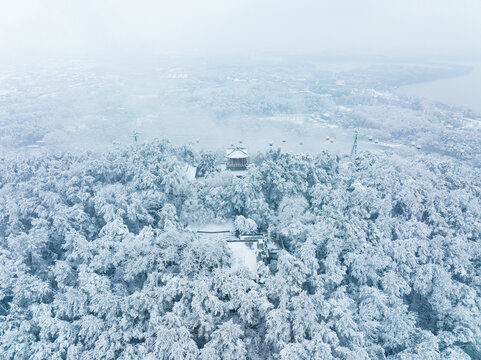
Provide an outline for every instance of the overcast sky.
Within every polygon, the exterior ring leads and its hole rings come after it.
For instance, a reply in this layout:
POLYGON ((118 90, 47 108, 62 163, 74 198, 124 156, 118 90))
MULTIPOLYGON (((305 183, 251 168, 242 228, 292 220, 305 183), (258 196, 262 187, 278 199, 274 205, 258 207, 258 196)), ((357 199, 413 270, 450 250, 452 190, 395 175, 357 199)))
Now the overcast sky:
POLYGON ((199 54, 250 55, 268 53, 297 54, 301 53, 324 54, 398 55, 481 54, 481 0, 224 0, 0 0, 0 54, 2 59, 17 60, 50 57, 109 56, 138 53, 143 55, 172 54, 199 54))

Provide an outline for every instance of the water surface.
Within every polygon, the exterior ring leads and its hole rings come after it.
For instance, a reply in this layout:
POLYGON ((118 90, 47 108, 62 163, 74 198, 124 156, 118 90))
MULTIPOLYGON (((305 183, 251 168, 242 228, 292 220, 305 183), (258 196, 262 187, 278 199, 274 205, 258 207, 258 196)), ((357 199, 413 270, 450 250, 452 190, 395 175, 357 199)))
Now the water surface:
POLYGON ((406 85, 402 86, 397 89, 398 93, 405 95, 427 98, 433 100, 442 102, 450 105, 457 106, 469 109, 478 114, 481 114, 481 63, 476 64, 471 64, 475 69, 468 74, 452 78, 447 78, 430 82, 406 85))

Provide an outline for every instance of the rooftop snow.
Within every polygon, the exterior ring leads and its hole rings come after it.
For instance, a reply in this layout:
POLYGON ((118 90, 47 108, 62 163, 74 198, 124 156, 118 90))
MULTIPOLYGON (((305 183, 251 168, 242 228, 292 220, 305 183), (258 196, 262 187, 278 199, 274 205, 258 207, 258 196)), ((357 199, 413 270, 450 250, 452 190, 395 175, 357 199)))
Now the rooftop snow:
POLYGON ((233 222, 223 222, 225 223, 221 223, 199 224, 190 224, 188 227, 194 231, 204 231, 208 232, 227 231, 234 231, 234 227, 233 222))
POLYGON ((248 157, 248 153, 247 149, 243 148, 230 148, 226 150, 226 157, 229 158, 246 158, 248 157))

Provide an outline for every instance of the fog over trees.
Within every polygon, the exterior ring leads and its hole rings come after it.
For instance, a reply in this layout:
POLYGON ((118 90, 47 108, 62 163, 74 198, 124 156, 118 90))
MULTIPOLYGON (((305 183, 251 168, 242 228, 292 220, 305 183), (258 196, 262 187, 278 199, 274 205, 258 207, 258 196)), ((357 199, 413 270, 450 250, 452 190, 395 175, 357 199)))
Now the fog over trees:
POLYGON ((0 160, 0 355, 5 359, 477 359, 481 358, 481 171, 422 154, 408 159, 389 152, 361 152, 354 159, 325 152, 309 155, 270 150, 254 157, 245 177, 239 178, 215 169, 213 156, 158 140, 101 154, 93 153, 74 154, 62 153, 0 160), (232 267, 232 254, 225 241, 200 239, 187 225, 227 221, 234 221, 239 232, 259 231, 281 239, 285 247, 275 264, 259 263, 255 279, 245 269, 232 267), (206 178, 192 181, 186 177, 186 166, 201 164, 206 178))

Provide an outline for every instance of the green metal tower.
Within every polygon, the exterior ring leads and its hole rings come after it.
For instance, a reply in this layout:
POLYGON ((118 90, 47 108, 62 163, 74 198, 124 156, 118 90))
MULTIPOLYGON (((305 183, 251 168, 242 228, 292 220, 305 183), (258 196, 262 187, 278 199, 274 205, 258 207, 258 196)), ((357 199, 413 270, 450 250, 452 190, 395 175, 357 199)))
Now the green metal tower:
POLYGON ((460 149, 456 150, 456 159, 455 172, 458 173, 460 172, 460 170, 463 159, 465 152, 464 148, 465 146, 464 144, 463 149, 459 150, 460 149))
POLYGON ((353 145, 351 151, 351 157, 354 158, 357 154, 357 147, 358 135, 358 131, 356 130, 354 134, 354 140, 353 145))
POLYGON ((138 137, 140 134, 140 133, 136 131, 135 130, 132 134, 133 137, 136 144, 138 141, 138 137))

